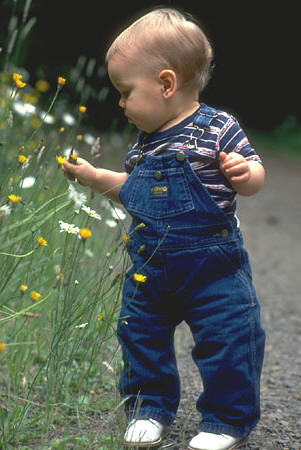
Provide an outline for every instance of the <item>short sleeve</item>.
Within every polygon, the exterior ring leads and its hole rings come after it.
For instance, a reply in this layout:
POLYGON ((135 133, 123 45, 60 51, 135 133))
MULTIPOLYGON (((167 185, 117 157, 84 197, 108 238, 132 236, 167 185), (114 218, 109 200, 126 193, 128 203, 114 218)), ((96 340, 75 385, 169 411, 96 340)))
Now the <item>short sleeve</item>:
POLYGON ((227 121, 221 130, 219 138, 219 151, 222 151, 226 153, 235 152, 239 153, 248 160, 253 160, 258 162, 262 164, 262 161, 260 157, 256 152, 254 148, 252 148, 247 137, 245 133, 240 126, 238 122, 233 116, 229 116, 227 121))

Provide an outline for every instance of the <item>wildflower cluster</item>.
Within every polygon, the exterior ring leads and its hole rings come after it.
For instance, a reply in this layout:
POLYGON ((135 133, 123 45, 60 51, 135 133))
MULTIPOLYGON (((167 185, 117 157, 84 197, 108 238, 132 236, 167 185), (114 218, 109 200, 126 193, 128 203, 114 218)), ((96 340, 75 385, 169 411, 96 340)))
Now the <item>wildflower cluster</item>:
MULTIPOLYGON (((42 294, 34 290, 33 289, 30 293, 30 297, 33 302, 35 302, 41 299, 42 298, 42 294)), ((19 288, 20 293, 22 297, 24 296, 27 291, 28 291, 29 287, 27 284, 21 284, 19 288)))
MULTIPOLYGON (((9 424, 2 429, 3 444, 18 445, 19 441, 29 442, 34 428, 37 445, 47 443, 49 429, 54 428, 58 417, 68 423, 75 407, 81 415, 94 410, 94 405, 87 405, 91 401, 103 404, 103 390, 98 388, 99 381, 95 376, 101 364, 101 386, 115 374, 115 358, 119 359, 115 330, 120 307, 121 286, 128 259, 122 242, 126 242, 124 221, 127 217, 122 209, 92 193, 90 189, 69 182, 60 169, 65 160, 78 165, 81 155, 90 155, 93 165, 101 155, 100 149, 120 149, 127 144, 114 133, 106 133, 101 138, 86 130, 84 123, 87 118, 89 97, 101 101, 105 100, 106 88, 87 86, 94 75, 105 77, 105 69, 97 66, 84 57, 66 76, 55 77, 54 83, 42 78, 36 80, 24 67, 18 67, 23 48, 27 48, 26 35, 30 31, 35 19, 28 11, 32 2, 27 1, 13 6, 11 22, 5 26, 8 48, 0 48, 0 238, 0 382, 5 409, 2 423, 9 411, 9 424), (69 92, 62 98, 66 84, 80 99, 77 105, 68 104, 69 92), (25 392, 26 402, 19 400, 21 392, 25 392), (43 427, 36 427, 38 416, 43 427), (72 404, 72 408, 65 408, 65 404, 72 404), (23 3, 23 15, 19 15, 23 3)), ((82 445, 89 446, 85 438, 82 445)), ((100 436, 100 448, 104 444, 100 436)))
MULTIPOLYGON (((80 93, 81 102, 75 107, 58 98, 68 79, 59 75, 53 86, 44 78, 31 83, 31 77, 25 68, 17 68, 17 51, 13 63, 4 57, 5 67, 0 74, 0 185, 0 298, 0 353, 1 365, 0 382, 4 392, 7 388, 13 395, 7 397, 7 409, 11 411, 12 423, 8 430, 16 430, 14 419, 23 415, 22 405, 13 405, 18 393, 33 379, 27 401, 34 409, 36 404, 32 400, 38 398, 41 391, 46 393, 42 398, 62 402, 75 393, 70 390, 69 376, 79 395, 93 390, 93 370, 99 366, 99 356, 111 362, 116 353, 115 338, 112 331, 117 319, 121 282, 125 269, 121 256, 126 258, 126 253, 122 251, 122 240, 126 243, 126 237, 122 237, 126 215, 122 209, 97 196, 99 207, 94 205, 94 195, 87 189, 82 192, 75 190, 76 184, 69 183, 60 168, 67 159, 75 165, 80 155, 89 151, 93 160, 100 156, 100 138, 83 130, 83 123, 87 116, 86 102, 88 90, 84 89, 80 93), (96 240, 93 226, 100 228, 100 238, 96 240), (47 380, 41 369, 41 360, 47 367, 47 380), (65 369, 61 371, 61 361, 73 362, 65 369)), ((28 30, 24 16, 22 32, 13 34, 17 40, 28 30)), ((77 79, 71 72, 68 84, 77 79)), ((113 368, 104 361, 107 370, 113 372, 113 368)), ((15 437, 6 435, 7 442, 15 437)), ((13 21, 10 26, 10 35, 14 25, 13 21)), ((30 2, 24 2, 27 9, 30 2)), ((37 417, 34 410, 31 417, 37 417)))
POLYGON ((88 228, 81 228, 81 229, 73 224, 66 223, 61 220, 59 221, 60 231, 61 232, 66 232, 69 234, 74 234, 78 236, 78 238, 83 240, 84 241, 90 237, 92 236, 92 231, 88 228))

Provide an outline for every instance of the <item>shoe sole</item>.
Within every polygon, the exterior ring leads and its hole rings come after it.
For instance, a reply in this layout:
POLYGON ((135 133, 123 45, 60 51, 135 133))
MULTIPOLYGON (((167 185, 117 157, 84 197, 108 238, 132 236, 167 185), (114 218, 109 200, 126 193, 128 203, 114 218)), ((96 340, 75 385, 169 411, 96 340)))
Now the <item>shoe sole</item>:
MULTIPOLYGON (((241 446, 244 446, 247 442, 248 439, 245 439, 244 437, 244 439, 238 442, 232 446, 227 449, 228 450, 233 450, 241 448, 241 446)), ((200 450, 195 447, 192 447, 188 446, 188 450, 200 450)))
POLYGON ((152 448, 160 446, 162 442, 162 438, 159 439, 159 440, 148 443, 146 443, 140 442, 142 443, 136 442, 127 442, 123 444, 124 449, 129 448, 137 448, 135 449, 144 448, 152 448))

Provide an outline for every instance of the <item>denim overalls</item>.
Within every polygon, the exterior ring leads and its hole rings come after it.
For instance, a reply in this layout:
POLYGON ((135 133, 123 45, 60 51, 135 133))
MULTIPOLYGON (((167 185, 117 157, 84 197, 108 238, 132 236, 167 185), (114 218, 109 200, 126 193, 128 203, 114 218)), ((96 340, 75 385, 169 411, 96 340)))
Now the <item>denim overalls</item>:
MULTIPOLYGON (((204 390, 197 402, 197 408, 202 415, 200 431, 228 434, 239 437, 246 437, 259 420, 260 412, 260 375, 263 361, 265 334, 260 321, 260 309, 252 282, 250 265, 235 218, 228 218, 210 196, 193 171, 184 151, 176 151, 170 155, 156 156, 144 155, 120 190, 120 199, 133 218, 130 233, 129 252, 133 265, 129 270, 124 283, 122 305, 118 327, 118 338, 123 351, 124 366, 119 385, 121 396, 126 398, 126 410, 129 418, 153 418, 166 425, 171 424, 175 417, 180 399, 180 383, 175 356, 174 341, 175 327, 184 320, 190 327, 195 344, 192 350, 192 356, 201 374, 204 390), (134 278, 135 273, 147 276, 146 282, 137 282, 134 278)), ((197 126, 208 127, 216 111, 209 108, 206 114, 197 115, 197 126)))

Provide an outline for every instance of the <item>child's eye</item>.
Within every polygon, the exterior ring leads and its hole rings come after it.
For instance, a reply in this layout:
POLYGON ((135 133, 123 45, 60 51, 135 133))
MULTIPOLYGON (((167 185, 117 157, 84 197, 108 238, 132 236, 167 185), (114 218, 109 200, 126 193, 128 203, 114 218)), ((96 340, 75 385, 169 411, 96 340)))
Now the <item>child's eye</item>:
POLYGON ((121 93, 122 98, 126 99, 127 98, 128 98, 130 91, 125 91, 121 93))

